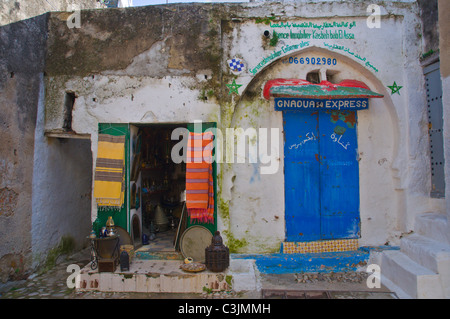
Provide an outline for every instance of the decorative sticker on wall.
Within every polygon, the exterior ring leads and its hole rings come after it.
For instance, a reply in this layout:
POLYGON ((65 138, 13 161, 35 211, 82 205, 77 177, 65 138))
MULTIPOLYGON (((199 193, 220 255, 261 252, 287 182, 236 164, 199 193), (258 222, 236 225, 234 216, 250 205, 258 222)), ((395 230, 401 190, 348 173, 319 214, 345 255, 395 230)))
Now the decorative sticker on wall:
POLYGON ((238 75, 244 71, 245 67, 245 65, 241 59, 235 57, 235 58, 227 60, 228 65, 230 69, 233 74, 238 75))
POLYGON ((237 84, 236 83, 234 79, 233 80, 232 84, 226 84, 226 85, 229 89, 229 94, 235 93, 235 94, 239 95, 238 89, 243 85, 237 84))
POLYGON ((392 95, 396 93, 398 93, 400 96, 400 92, 399 92, 402 87, 403 86, 398 86, 395 81, 394 81, 393 85, 389 86, 387 86, 390 90, 391 88, 391 95, 392 95))

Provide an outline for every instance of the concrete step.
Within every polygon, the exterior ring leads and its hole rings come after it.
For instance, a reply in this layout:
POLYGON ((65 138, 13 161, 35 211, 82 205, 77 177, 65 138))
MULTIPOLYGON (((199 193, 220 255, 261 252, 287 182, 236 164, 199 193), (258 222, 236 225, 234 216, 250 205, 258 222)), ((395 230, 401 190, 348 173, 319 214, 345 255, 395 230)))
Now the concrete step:
POLYGON ((436 273, 442 274, 450 270, 450 246, 419 234, 412 234, 402 238, 400 246, 401 251, 414 261, 436 273))
POLYGON ((369 259, 370 251, 362 247, 355 251, 334 252, 312 253, 304 253, 282 254, 283 253, 261 255, 243 254, 237 254, 232 257, 236 259, 251 259, 255 260, 255 264, 259 272, 265 274, 280 274, 306 272, 333 272, 354 271, 359 270, 366 265, 369 259))
POLYGON ((82 269, 76 280, 76 288, 81 291, 87 291, 91 290, 109 292, 135 292, 176 293, 202 293, 205 289, 209 291, 226 291, 230 289, 233 279, 232 275, 225 273, 217 273, 206 270, 199 272, 186 272, 180 269, 181 262, 177 260, 148 260, 134 259, 131 263, 129 271, 121 271, 119 266, 114 272, 100 272, 90 269, 89 265, 82 269))
POLYGON ((397 292, 397 288, 402 290, 398 295, 405 295, 412 299, 444 298, 439 276, 433 271, 417 263, 400 251, 389 250, 382 253, 381 264, 381 268, 382 284, 385 284, 389 288, 397 292), (383 281, 383 277, 388 279, 388 281, 383 281), (392 282, 396 286, 394 287, 390 286, 392 282))
POLYGON ((430 212, 418 215, 415 221, 415 233, 419 234, 445 244, 450 245, 450 237, 448 223, 446 215, 444 214, 430 212))

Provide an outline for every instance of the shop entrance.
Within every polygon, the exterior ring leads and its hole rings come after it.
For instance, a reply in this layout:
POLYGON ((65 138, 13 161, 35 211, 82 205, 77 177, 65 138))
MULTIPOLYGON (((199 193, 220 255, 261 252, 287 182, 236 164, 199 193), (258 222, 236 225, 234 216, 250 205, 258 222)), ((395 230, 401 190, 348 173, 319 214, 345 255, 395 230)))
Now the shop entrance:
MULTIPOLYGON (((142 239, 138 246, 143 246, 149 252, 172 251, 179 251, 184 232, 194 225, 202 226, 207 229, 213 234, 216 229, 216 216, 214 216, 214 223, 208 223, 192 222, 186 208, 186 160, 179 162, 174 162, 171 156, 172 148, 182 141, 187 144, 186 136, 175 136, 172 141, 172 132, 176 129, 185 129, 192 132, 195 124, 185 123, 176 124, 130 124, 130 205, 130 221, 136 216, 141 220, 141 232, 138 228, 136 223, 132 223, 130 235, 136 240, 142 239), (136 233, 141 233, 139 237, 136 233)), ((211 126, 215 123, 203 123, 202 132, 211 126)), ((213 168, 215 173, 215 162, 213 168)), ((216 181, 214 176, 214 186, 216 181)))
POLYGON ((99 123, 99 133, 114 136, 124 136, 124 173, 123 202, 121 206, 115 207, 99 207, 97 211, 97 218, 92 225, 97 235, 110 216, 114 219, 115 226, 128 233, 135 249, 141 248, 150 252, 168 251, 173 252, 182 251, 183 237, 184 233, 190 231, 189 235, 195 243, 206 232, 212 236, 217 229, 216 179, 217 173, 216 162, 211 163, 211 173, 214 201, 213 217, 207 221, 192 220, 186 208, 186 155, 182 150, 180 154, 185 160, 173 161, 171 154, 173 147, 180 143, 186 146, 177 149, 186 150, 188 136, 190 132, 201 133, 216 127, 216 123, 202 123, 150 124, 99 123), (183 136, 176 135, 172 141, 172 132, 176 129, 183 131, 183 136), (191 231, 192 226, 198 226, 191 231))
POLYGON ((182 196, 185 186, 186 167, 184 162, 177 164, 171 160, 171 150, 174 143, 171 139, 171 134, 174 129, 180 127, 186 128, 187 124, 154 124, 152 125, 130 125, 130 188, 130 220, 134 220, 131 225, 130 234, 134 239, 135 246, 149 245, 155 251, 174 250, 178 226, 182 220, 183 201, 182 196), (138 219, 141 223, 141 227, 137 224, 138 219))
POLYGON ((357 135, 356 131, 357 119, 357 111, 319 110, 283 111, 285 142, 284 148, 285 182, 286 241, 309 241, 331 239, 360 238, 359 196, 359 172, 357 156, 357 135))

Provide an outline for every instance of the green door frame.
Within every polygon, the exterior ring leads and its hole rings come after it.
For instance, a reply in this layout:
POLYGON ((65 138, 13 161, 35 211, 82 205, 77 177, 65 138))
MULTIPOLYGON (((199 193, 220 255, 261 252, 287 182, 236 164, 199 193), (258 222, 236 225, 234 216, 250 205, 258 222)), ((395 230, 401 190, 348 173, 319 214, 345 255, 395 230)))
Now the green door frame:
MULTIPOLYGON (((108 134, 116 136, 125 135, 125 182, 126 184, 124 196, 125 197, 124 204, 120 209, 102 208, 97 210, 97 217, 93 224, 93 228, 97 235, 103 226, 104 227, 109 216, 113 218, 115 225, 119 226, 125 229, 130 233, 130 225, 129 220, 130 216, 129 197, 129 193, 128 186, 130 182, 129 170, 130 134, 130 123, 98 123, 99 134, 108 134)), ((215 160, 212 164, 213 173, 214 201, 214 223, 191 223, 188 218, 187 227, 188 228, 195 225, 201 225, 208 229, 213 235, 217 229, 217 164, 215 160)), ((217 122, 204 122, 202 125, 202 132, 204 132, 208 129, 217 129, 217 122)), ((189 131, 194 132, 195 123, 188 123, 187 127, 189 131)))
MULTIPOLYGON (((124 194, 124 204, 120 209, 108 208, 97 208, 97 217, 93 224, 93 229, 98 236, 102 227, 104 227, 109 216, 113 218, 115 225, 123 228, 129 232, 129 225, 128 221, 129 209, 129 194, 128 187, 125 187, 124 194)), ((109 134, 115 136, 125 135, 125 185, 129 185, 129 153, 130 148, 129 137, 129 123, 98 123, 98 130, 99 134, 109 134)))

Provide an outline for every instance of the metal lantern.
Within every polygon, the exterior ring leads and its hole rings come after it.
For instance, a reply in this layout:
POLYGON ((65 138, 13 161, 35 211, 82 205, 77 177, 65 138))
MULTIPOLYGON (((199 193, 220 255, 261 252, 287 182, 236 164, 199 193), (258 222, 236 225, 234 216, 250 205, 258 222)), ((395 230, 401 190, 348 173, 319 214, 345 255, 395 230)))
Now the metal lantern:
POLYGON ((229 248, 223 245, 223 241, 219 231, 216 231, 211 241, 211 245, 205 248, 205 264, 207 268, 211 271, 215 272, 219 272, 223 271, 229 267, 229 248))

